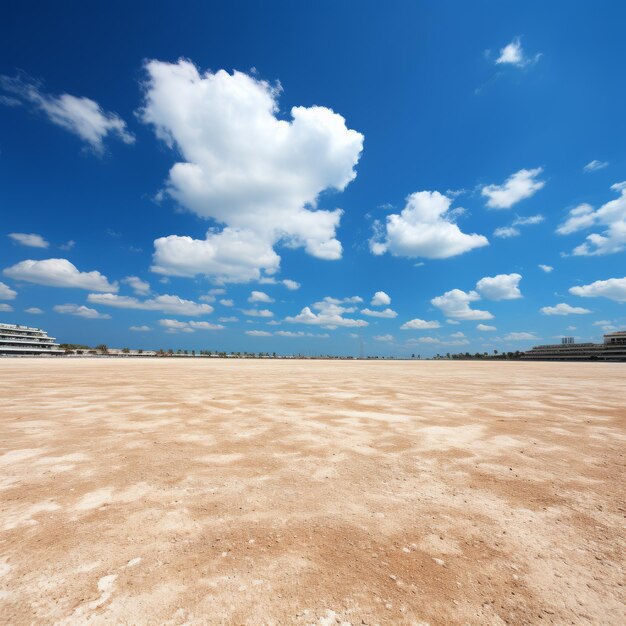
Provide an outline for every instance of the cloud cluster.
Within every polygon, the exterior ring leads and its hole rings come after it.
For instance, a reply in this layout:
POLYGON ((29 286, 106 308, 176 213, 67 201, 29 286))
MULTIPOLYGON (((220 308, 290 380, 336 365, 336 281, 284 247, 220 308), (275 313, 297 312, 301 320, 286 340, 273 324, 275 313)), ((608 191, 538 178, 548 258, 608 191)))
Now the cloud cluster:
POLYGON ((34 260, 25 260, 3 270, 4 275, 16 280, 30 282, 36 284, 55 287, 80 288, 92 291, 105 292, 117 292, 118 288, 117 283, 109 283, 108 279, 98 271, 84 272, 79 271, 69 260, 60 258, 55 258, 40 261, 34 260))
POLYGON ((530 197, 545 186, 545 181, 538 180, 538 176, 542 173, 543 169, 539 167, 532 169, 522 169, 512 175, 501 185, 492 184, 484 186, 481 191, 482 195, 488 198, 487 203, 488 207, 496 209, 508 209, 522 200, 530 197))
POLYGON ((626 181, 612 185, 611 189, 620 193, 619 197, 606 203, 596 210, 589 204, 582 204, 569 211, 568 218, 557 228, 556 232, 561 235, 566 235, 596 227, 604 227, 603 233, 593 233, 587 236, 585 242, 575 248, 571 254, 578 256, 597 256, 620 252, 626 249, 626 181))
POLYGON ((181 321, 173 319, 159 319, 159 324, 166 329, 166 332, 171 334, 180 333, 192 333, 196 330, 219 330, 224 329, 224 326, 220 324, 215 324, 207 322, 188 321, 181 321))
POLYGON ((405 207, 400 214, 387 215, 386 224, 374 223, 375 232, 370 242, 370 249, 374 255, 381 255, 388 252, 395 256, 402 256, 411 258, 420 257, 434 259, 441 259, 456 256, 477 248, 488 245, 488 239, 482 235, 463 233, 459 227, 453 220, 455 215, 450 208, 452 200, 439 192, 421 191, 408 196, 405 207))
POLYGON ((42 91, 39 84, 25 76, 12 77, 0 76, 0 87, 6 92, 11 94, 17 104, 30 104, 43 114, 53 123, 76 135, 89 145, 92 150, 97 153, 102 153, 104 149, 104 141, 107 136, 116 136, 128 145, 134 143, 135 137, 128 131, 125 123, 117 114, 103 110, 98 103, 91 99, 84 97, 78 97, 65 93, 58 96, 47 94, 42 91))
POLYGON ((262 337, 275 336, 289 338, 301 338, 305 337, 312 338, 327 338, 331 335, 327 333, 313 333, 301 331, 294 332, 292 331, 277 331, 273 332, 258 330, 245 331, 245 335, 262 337))
POLYGON ((341 258, 341 245, 336 236, 342 210, 316 210, 318 195, 326 189, 341 191, 356 177, 355 167, 362 151, 363 135, 347 128, 344 118, 324 106, 292 107, 290 121, 277 117, 280 88, 241 72, 200 72, 190 61, 181 60, 177 63, 151 61, 146 64, 145 100, 140 119, 153 126, 158 137, 181 155, 183 160, 171 168, 164 193, 200 217, 212 219, 225 226, 222 231, 209 230, 205 241, 172 235, 155 241, 154 270, 161 273, 184 276, 203 274, 224 282, 243 282, 260 279, 263 272, 271 275, 278 270, 280 259, 273 249, 280 241, 291 247, 303 247, 311 255, 325 260, 341 258), (234 240, 242 240, 245 244, 233 255, 234 240))
POLYGON ((364 320, 344 317, 345 314, 350 314, 356 312, 358 308, 352 305, 362 302, 362 298, 355 296, 341 299, 326 297, 321 301, 315 303, 310 307, 304 307, 298 315, 284 318, 286 322, 314 325, 319 325, 325 328, 334 329, 338 327, 361 327, 368 326, 368 322, 364 320))
POLYGON ((183 299, 175 295, 159 295, 150 299, 142 300, 129 296, 122 296, 110 293, 97 294, 91 293, 86 297, 90 303, 125 309, 153 311, 189 316, 198 316, 213 313, 213 307, 208 304, 202 304, 192 301, 183 299))
POLYGON ((467 292, 457 289, 451 290, 431 300, 431 304, 439 308, 448 319, 448 324, 456 320, 483 320, 492 319, 493 315, 488 311, 471 308, 470 304, 484 298, 497 301, 517 299, 522 297, 518 284, 523 277, 517 273, 501 274, 491 277, 483 277, 476 284, 475 290, 467 292))
POLYGON ((481 299, 480 295, 475 291, 464 292, 458 289, 454 289, 432 299, 431 303, 442 311, 445 316, 457 320, 483 320, 492 319, 493 315, 489 312, 484 310, 472 309, 470 306, 471 303, 481 299))

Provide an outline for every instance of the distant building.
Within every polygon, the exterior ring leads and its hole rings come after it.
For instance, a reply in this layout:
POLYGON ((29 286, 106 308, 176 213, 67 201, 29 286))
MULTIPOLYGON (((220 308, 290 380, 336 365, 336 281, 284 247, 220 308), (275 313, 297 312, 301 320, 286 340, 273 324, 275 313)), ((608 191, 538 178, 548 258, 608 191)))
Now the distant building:
POLYGON ((527 360, 574 361, 584 361, 588 360, 599 361, 626 361, 626 330, 604 334, 604 340, 603 344, 589 343, 575 343, 571 337, 563 338, 561 344, 539 345, 524 353, 521 358, 527 360))
POLYGON ((6 324, 0 324, 0 356, 58 355, 64 354, 63 350, 59 348, 59 344, 53 342, 55 338, 48 336, 46 332, 42 329, 18 325, 6 324))

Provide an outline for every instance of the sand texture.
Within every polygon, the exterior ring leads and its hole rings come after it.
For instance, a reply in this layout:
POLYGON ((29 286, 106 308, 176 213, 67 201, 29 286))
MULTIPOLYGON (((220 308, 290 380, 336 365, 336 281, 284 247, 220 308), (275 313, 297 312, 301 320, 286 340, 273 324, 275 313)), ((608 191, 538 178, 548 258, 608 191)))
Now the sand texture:
POLYGON ((626 624, 624 560, 626 413, 626 366, 620 364, 274 361, 145 359, 0 359, 0 623, 9 624, 626 624))

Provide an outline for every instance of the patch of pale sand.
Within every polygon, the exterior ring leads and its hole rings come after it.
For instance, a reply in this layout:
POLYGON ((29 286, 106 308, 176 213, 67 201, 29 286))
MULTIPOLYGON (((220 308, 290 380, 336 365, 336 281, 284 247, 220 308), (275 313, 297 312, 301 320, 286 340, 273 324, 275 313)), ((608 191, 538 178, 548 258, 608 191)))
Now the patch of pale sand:
POLYGON ((99 508, 105 504, 109 504, 112 502, 113 488, 109 487, 105 487, 85 494, 74 507, 75 510, 80 511, 87 511, 99 508))
POLYGON ((136 557, 128 561, 128 563, 126 565, 127 568, 133 567, 140 564, 142 560, 142 558, 140 557, 136 557))
POLYGON ((511 447, 522 447, 526 444, 522 439, 506 435, 497 435, 493 437, 490 437, 487 441, 488 444, 496 448, 511 447))
POLYGON ((23 526, 33 526, 39 523, 35 516, 41 513, 48 512, 58 511, 62 507, 54 501, 47 501, 34 504, 26 507, 18 505, 13 512, 3 512, 3 530, 11 530, 23 526))
POLYGON ((12 569, 11 565, 10 565, 5 557, 0 557, 0 577, 6 576, 12 569))
POLYGON ((55 456, 47 456, 40 458, 35 461, 35 465, 39 465, 72 464, 89 461, 92 457, 84 453, 72 453, 70 454, 55 456))
POLYGON ((189 532, 190 528, 192 528, 194 522, 193 517, 187 507, 182 506, 174 510, 167 511, 159 515, 158 519, 153 525, 154 532, 159 534, 163 533, 165 534, 178 531, 183 532, 189 532))
POLYGON ((36 448, 32 449, 21 449, 9 451, 0 456, 0 465, 9 466, 28 460, 29 460, 42 454, 47 450, 44 448, 36 448))
POLYGON ((97 584, 97 588, 101 595, 96 599, 78 606, 74 611, 72 615, 65 619, 58 621, 57 624, 71 625, 79 623, 93 623, 99 621, 97 615, 89 614, 101 607, 110 600, 115 589, 115 582, 118 576, 117 574, 110 574, 99 579, 97 584))
MULTIPOLYGON (((463 552, 457 540, 450 536, 439 535, 434 533, 429 533, 416 543, 418 548, 436 557, 440 555, 461 555, 463 552)), ((410 546, 413 547, 414 543, 410 546)))
POLYGON ((216 454, 205 455, 196 459, 198 461, 206 464, 213 465, 222 465, 231 464, 242 459, 244 455, 240 453, 226 453, 220 454, 216 453, 216 454))
POLYGON ((74 571, 75 574, 84 574, 94 570, 101 566, 103 562, 99 561, 94 561, 83 563, 77 567, 74 571))
POLYGON ((156 491, 153 486, 145 482, 140 482, 134 484, 123 490, 117 491, 112 499, 113 503, 128 503, 137 501, 142 499, 156 491))
POLYGON ((111 487, 103 488, 84 494, 80 501, 74 505, 74 510, 79 511, 88 511, 102 507, 104 505, 110 505, 120 503, 129 503, 138 501, 155 491, 154 487, 145 482, 142 482, 131 485, 123 490, 115 490, 111 487))
POLYGON ((50 422, 45 420, 20 420, 7 424, 9 428, 28 430, 32 429, 40 431, 42 429, 46 429, 50 427, 50 422))
POLYGON ((485 438, 486 430, 485 426, 478 424, 469 424, 461 426, 428 426, 417 429, 416 434, 418 438, 420 448, 434 450, 439 450, 456 447, 461 448, 469 447, 471 449, 479 441, 485 438))
POLYGON ((342 419, 349 418, 360 420, 371 420, 388 423, 401 422, 407 423, 416 420, 416 415, 412 414, 391 412, 382 408, 378 411, 350 409, 348 410, 342 409, 333 409, 328 413, 334 417, 342 419))
POLYGON ((15 484, 20 482, 20 478, 15 475, 10 476, 8 475, 0 478, 0 491, 5 490, 12 488, 15 484))
POLYGON ((209 434, 203 433, 183 433, 175 436, 175 440, 185 443, 196 443, 205 446, 214 446, 216 441, 215 436, 209 434))
POLYGON ((69 464, 61 464, 57 465, 53 465, 46 468, 46 472, 57 473, 62 473, 70 471, 75 469, 77 465, 69 464))

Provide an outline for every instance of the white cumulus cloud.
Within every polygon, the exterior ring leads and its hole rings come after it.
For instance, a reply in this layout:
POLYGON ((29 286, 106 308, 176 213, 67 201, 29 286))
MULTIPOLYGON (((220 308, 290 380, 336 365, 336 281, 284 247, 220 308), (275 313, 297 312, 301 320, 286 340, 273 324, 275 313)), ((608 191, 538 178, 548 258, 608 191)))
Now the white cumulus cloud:
POLYGON ((33 233, 11 233, 7 236, 9 237, 18 244, 29 247, 42 248, 48 248, 49 244, 41 235, 33 233))
POLYGON ((395 341, 393 335, 389 334, 384 334, 386 335, 379 335, 373 336, 373 339, 377 341, 386 342, 391 342, 395 341))
POLYGON ((68 314, 81 317, 88 319, 109 319, 112 317, 108 314, 101 313, 96 310, 83 305, 69 304, 62 305, 57 305, 53 307, 53 310, 58 313, 64 314, 68 314))
POLYGON ((198 316, 213 313, 213 307, 208 304, 202 304, 192 301, 183 299, 175 295, 158 295, 153 298, 144 300, 140 300, 134 297, 117 295, 109 293, 98 294, 92 293, 87 296, 87 300, 91 303, 118 308, 140 310, 155 311, 180 315, 193 316, 198 316))
POLYGON ((134 143, 135 137, 128 131, 125 123, 117 114, 103 110, 98 103, 89 98, 79 97, 64 93, 58 96, 44 93, 38 84, 25 76, 17 77, 0 76, 0 87, 14 96, 20 104, 30 104, 45 115, 53 123, 76 135, 89 145, 94 152, 102 153, 104 149, 104 141, 107 136, 116 136, 128 144, 134 143))
POLYGON ((154 249, 152 271, 171 276, 191 277, 200 274, 208 275, 217 283, 243 283, 261 279, 262 272, 273 274, 279 270, 280 258, 273 248, 273 244, 260 238, 253 230, 226 227, 221 231, 209 230, 204 240, 194 239, 188 236, 171 235, 154 240, 154 249))
POLYGON ((13 300, 17 296, 17 292, 11 288, 6 284, 0 281, 0 300, 13 300))
POLYGON ((389 308, 382 310, 374 310, 367 308, 361 309, 361 314, 368 316, 382 318, 393 318, 397 317, 397 312, 389 308))
POLYGON ((458 289, 454 289, 432 299, 431 303, 442 311, 445 316, 453 319, 466 320, 481 320, 492 319, 493 315, 490 312, 471 308, 470 303, 480 300, 480 295, 475 291, 465 292, 458 289))
POLYGON ((522 278, 521 274, 515 273, 509 274, 501 274, 491 277, 485 277, 479 280, 476 284, 476 290, 480 293, 482 297, 491 300, 508 300, 521 298, 522 295, 519 289, 519 283, 522 278))
POLYGON ((536 340, 539 338, 532 332, 511 332, 504 336, 504 339, 508 341, 523 341, 536 340))
POLYGON ((477 330, 483 332, 495 331, 496 327, 492 325, 486 325, 481 323, 476 326, 477 330))
POLYGON ((25 260, 3 270, 4 275, 16 280, 24 281, 46 286, 76 288, 102 292, 117 292, 118 288, 117 283, 109 283, 107 278, 98 271, 84 272, 79 271, 69 260, 60 258, 55 258, 38 261, 34 260, 25 260))
POLYGON ((362 150, 364 135, 347 128, 344 117, 323 106, 292 107, 289 120, 277 117, 280 88, 241 72, 209 71, 201 74, 191 62, 183 60, 170 64, 153 60, 146 64, 145 100, 140 119, 153 126, 158 137, 183 158, 170 169, 164 192, 184 207, 201 217, 214 220, 225 227, 223 232, 208 232, 207 242, 183 237, 158 239, 155 243, 154 270, 165 274, 186 275, 205 274, 223 281, 242 282, 259 279, 262 272, 275 273, 281 260, 272 248, 281 242, 293 247, 303 247, 310 255, 323 259, 341 258, 341 244, 335 236, 342 210, 317 210, 318 195, 325 190, 342 191, 356 176, 355 168, 362 150), (248 242, 247 248, 234 253, 232 244, 226 245, 219 241, 226 230, 230 239, 241 238, 248 242))
POLYGON ((582 297, 604 297, 619 302, 626 302, 626 277, 622 278, 613 278, 605 280, 599 280, 587 285, 577 286, 570 288, 569 292, 574 295, 582 297))
POLYGON ((488 197, 487 206, 496 209, 508 209, 522 200, 530 197, 546 185, 544 181, 538 180, 538 176, 542 173, 543 169, 540 167, 532 169, 522 169, 512 175, 501 185, 492 184, 484 186, 481 191, 482 196, 488 197))
POLYGON ((267 293, 260 291, 252 291, 248 298, 248 302, 253 303, 258 302, 267 303, 271 303, 275 301, 270 297, 267 293))
POLYGON ((539 264, 538 267, 543 271, 546 273, 551 273, 554 269, 552 266, 543 264, 539 264))
POLYGON ((362 298, 356 296, 341 299, 326 297, 321 301, 315 303, 310 307, 304 307, 298 315, 284 318, 286 322, 314 325, 319 325, 331 329, 339 327, 359 327, 368 326, 368 322, 364 320, 344 317, 344 315, 353 313, 357 311, 355 304, 362 302, 362 298))
POLYGON ((619 197, 606 203, 596 210, 589 204, 582 204, 569 211, 569 217, 556 229, 558 234, 565 235, 595 227, 603 228, 603 233, 593 233, 587 236, 585 242, 574 248, 572 254, 576 256, 597 256, 620 252, 626 249, 626 182, 613 185, 611 189, 620 193, 619 197))
POLYGON ((129 330, 136 332, 148 332, 152 330, 152 328, 146 325, 140 325, 138 326, 131 326, 130 325, 129 330))
POLYGON ((11 305, 4 303, 0 303, 0 312, 11 312, 13 311, 13 307, 11 305))
POLYGON ((370 302, 371 306, 387 306, 391 304, 391 299, 389 295, 382 291, 377 291, 372 298, 370 302))
POLYGON ((219 330, 224 329, 224 326, 220 324, 215 324, 207 322, 188 321, 181 321, 173 319, 159 319, 159 324, 165 328, 167 332, 172 334, 181 332, 186 333, 191 333, 197 330, 219 330))
POLYGON ((419 318, 415 318, 403 324, 400 328, 403 330, 416 330, 433 329, 440 328, 440 323, 437 321, 427 321, 419 318))
POLYGON ((572 306, 566 303, 560 303, 554 306, 547 306, 540 309, 541 313, 548 315, 557 315, 562 316, 574 314, 588 314, 592 312, 590 310, 585 308, 572 306))
POLYGON ((506 226, 504 227, 499 227, 495 229, 493 233, 494 237, 501 238, 512 238, 520 236, 521 232, 519 229, 512 226, 506 226))
POLYGON ((500 53, 495 62, 497 64, 513 65, 521 68, 537 62, 541 58, 541 53, 538 53, 531 57, 526 56, 522 47, 520 37, 515 37, 514 39, 500 50, 500 53))
POLYGON ((454 215, 450 208, 452 200, 439 192, 421 191, 408 196, 405 207, 400 214, 392 214, 387 216, 385 224, 375 223, 375 233, 370 242, 370 249, 375 256, 389 252, 393 255, 412 258, 419 257, 438 259, 449 258, 489 244, 484 235, 463 233, 457 224, 453 221, 454 215))
POLYGON ((266 309, 249 309, 245 310, 242 310, 242 314, 253 317, 265 317, 263 318, 273 317, 274 313, 270 310, 266 309))
POLYGON ((272 333, 267 331, 257 330, 248 330, 250 331, 245 331, 245 334, 250 336, 261 337, 265 337, 272 336, 272 333))
POLYGON ((150 294, 150 284, 136 276, 128 276, 122 280, 122 282, 129 285, 137 295, 144 296, 150 294))

